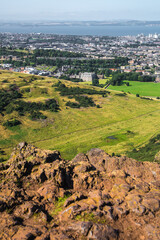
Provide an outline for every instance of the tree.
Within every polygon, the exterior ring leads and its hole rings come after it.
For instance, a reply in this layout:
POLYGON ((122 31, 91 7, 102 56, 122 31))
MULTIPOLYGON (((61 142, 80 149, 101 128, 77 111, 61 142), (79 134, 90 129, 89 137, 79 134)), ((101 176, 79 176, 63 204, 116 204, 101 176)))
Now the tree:
POLYGON ((109 77, 111 75, 112 71, 110 69, 106 69, 105 74, 106 77, 109 77))
POLYGON ((93 78, 92 81, 92 85, 94 86, 98 86, 99 84, 99 80, 96 76, 96 78, 93 78))

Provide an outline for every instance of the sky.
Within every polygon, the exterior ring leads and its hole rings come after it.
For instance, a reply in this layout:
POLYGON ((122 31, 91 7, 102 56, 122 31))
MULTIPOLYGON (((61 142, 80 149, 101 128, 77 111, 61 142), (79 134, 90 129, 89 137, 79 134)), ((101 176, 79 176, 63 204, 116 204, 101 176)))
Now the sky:
POLYGON ((16 21, 18 20, 23 21, 29 20, 42 21, 48 20, 59 21, 90 21, 97 20, 95 21, 116 20, 160 20, 160 0, 98 0, 1 0, 0 9, 0 21, 16 21))

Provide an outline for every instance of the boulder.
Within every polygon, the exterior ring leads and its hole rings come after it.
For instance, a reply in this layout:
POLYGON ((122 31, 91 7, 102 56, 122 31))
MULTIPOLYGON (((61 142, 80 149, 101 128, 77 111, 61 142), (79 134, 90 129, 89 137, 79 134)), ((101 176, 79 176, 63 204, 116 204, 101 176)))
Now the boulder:
POLYGON ((98 224, 94 224, 91 229, 87 237, 87 239, 104 240, 114 240, 118 239, 118 231, 107 225, 98 224))
POLYGON ((160 198, 159 200, 152 198, 144 198, 142 202, 143 205, 148 209, 153 212, 155 212, 159 210, 160 208, 160 198))
POLYGON ((145 238, 144 239, 152 240, 156 240, 160 239, 160 228, 155 226, 156 225, 148 224, 144 227, 145 238))
POLYGON ((96 169, 100 171, 104 171, 105 169, 105 167, 108 156, 103 150, 96 148, 94 149, 92 149, 88 152, 87 152, 86 156, 88 157, 89 161, 96 169))
POLYGON ((77 223, 73 222, 75 223, 70 224, 67 229, 67 231, 74 231, 78 233, 84 235, 82 236, 87 236, 89 232, 93 225, 93 223, 91 222, 75 222, 77 223))
POLYGON ((41 230, 40 230, 37 228, 29 226, 25 226, 27 227, 21 227, 17 232, 12 238, 12 240, 26 240, 35 239, 36 237, 41 235, 42 234, 41 230))

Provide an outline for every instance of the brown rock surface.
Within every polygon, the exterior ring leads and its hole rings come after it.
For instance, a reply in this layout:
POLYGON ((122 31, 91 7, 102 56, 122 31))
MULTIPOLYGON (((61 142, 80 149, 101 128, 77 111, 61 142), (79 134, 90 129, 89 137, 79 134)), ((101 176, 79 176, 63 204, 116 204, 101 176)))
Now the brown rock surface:
POLYGON ((125 157, 111 157, 106 153, 99 149, 93 149, 86 154, 78 154, 73 160, 69 162, 62 159, 58 151, 49 151, 41 150, 33 146, 26 143, 20 143, 14 150, 7 164, 0 164, 0 239, 5 240, 59 240, 66 239, 85 240, 94 239, 101 240, 110 239, 153 240, 160 239, 160 165, 157 163, 141 162, 125 157))

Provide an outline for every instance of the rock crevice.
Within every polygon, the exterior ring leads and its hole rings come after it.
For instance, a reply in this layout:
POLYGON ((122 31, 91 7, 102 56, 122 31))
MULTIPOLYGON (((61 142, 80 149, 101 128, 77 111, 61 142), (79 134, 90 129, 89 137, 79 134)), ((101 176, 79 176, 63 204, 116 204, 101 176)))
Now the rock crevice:
POLYGON ((160 165, 157 163, 141 162, 125 157, 112 157, 100 149, 92 149, 86 154, 79 154, 70 162, 62 159, 58 151, 41 150, 27 143, 20 143, 13 151, 10 158, 6 164, 0 164, 0 240, 9 239, 14 240, 27 239, 45 240, 62 239, 95 239, 99 240, 108 239, 142 239, 155 240, 160 239, 160 165))

